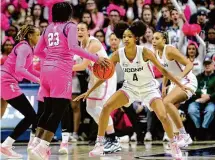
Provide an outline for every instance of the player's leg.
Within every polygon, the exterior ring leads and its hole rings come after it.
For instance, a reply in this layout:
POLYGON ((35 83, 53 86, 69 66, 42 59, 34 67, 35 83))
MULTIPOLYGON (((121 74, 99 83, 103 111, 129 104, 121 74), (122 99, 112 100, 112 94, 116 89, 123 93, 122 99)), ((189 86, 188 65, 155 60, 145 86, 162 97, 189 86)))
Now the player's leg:
POLYGON ((105 104, 103 108, 99 118, 98 131, 97 142, 94 149, 89 153, 90 156, 94 156, 103 154, 103 147, 105 131, 106 131, 108 124, 110 113, 114 110, 118 108, 120 108, 128 103, 129 103, 129 98, 124 91, 120 90, 116 92, 115 92, 108 100, 105 104))
POLYGON ((8 155, 8 158, 20 158, 23 156, 18 154, 12 150, 12 146, 16 139, 24 132, 28 129, 30 125, 36 122, 36 114, 33 108, 28 100, 24 94, 22 94, 19 96, 6 101, 8 102, 8 103, 22 114, 24 117, 17 125, 9 137, 7 137, 5 141, 2 143, 1 148, 1 153, 8 155))
POLYGON ((167 115, 167 113, 163 103, 162 100, 157 98, 152 101, 150 106, 153 110, 158 118, 161 122, 164 129, 170 139, 170 144, 172 152, 173 157, 178 158, 182 157, 182 154, 179 147, 178 146, 177 141, 174 137, 173 129, 169 119, 167 115))
POLYGON ((71 111, 71 107, 69 106, 64 113, 64 114, 61 120, 62 134, 62 140, 59 151, 58 152, 62 154, 68 154, 69 150, 68 148, 69 146, 68 141, 69 143, 69 139, 71 132, 71 120, 72 122, 71 116, 72 112, 71 111))
POLYGON ((185 147, 193 142, 189 134, 187 134, 182 121, 180 115, 176 106, 175 105, 175 104, 179 104, 184 101, 188 99, 186 92, 184 92, 181 88, 177 87, 175 87, 163 100, 163 101, 168 113, 178 129, 180 134, 179 138, 179 142, 178 143, 180 147, 185 147))
MULTIPOLYGON (((73 123, 74 121, 73 135, 72 135, 74 139, 74 140, 78 140, 78 132, 80 124, 81 117, 80 102, 81 101, 72 101, 71 99, 71 103, 73 114, 73 123)), ((72 95, 72 99, 75 99, 77 96, 78 95, 72 95)))
POLYGON ((8 104, 7 101, 5 101, 2 97, 1 99, 1 118, 2 118, 6 110, 8 104))

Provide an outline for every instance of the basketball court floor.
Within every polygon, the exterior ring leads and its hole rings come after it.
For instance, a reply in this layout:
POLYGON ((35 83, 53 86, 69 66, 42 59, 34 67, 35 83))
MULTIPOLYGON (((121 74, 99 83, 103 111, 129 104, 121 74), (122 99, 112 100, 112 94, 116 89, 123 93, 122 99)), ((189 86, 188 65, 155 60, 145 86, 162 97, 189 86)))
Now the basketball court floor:
MULTIPOLYGON (((92 158, 88 157, 88 152, 94 147, 92 146, 88 146, 87 142, 80 142, 71 144, 70 147, 69 155, 68 156, 64 155, 60 155, 58 152, 59 147, 59 143, 53 143, 51 146, 51 150, 52 154, 50 160, 91 160, 89 159, 98 160, 133 160, 138 159, 163 160, 161 159, 169 160, 173 159, 169 154, 168 146, 167 143, 165 143, 158 141, 155 141, 151 142, 145 142, 145 145, 141 146, 137 146, 135 142, 129 143, 131 144, 126 143, 122 143, 122 151, 112 154, 106 154, 105 156, 101 157, 94 157, 92 158)), ((196 142, 191 146, 182 151, 184 156, 183 160, 199 160, 203 159, 208 160, 214 159, 215 160, 215 141, 209 141, 205 142, 196 142)), ((26 150, 26 145, 28 144, 22 143, 16 143, 15 147, 15 151, 19 152, 19 153, 23 154, 24 158, 24 160, 28 160, 28 156, 26 150)), ((3 157, 1 157, 1 159, 6 159, 3 157)))

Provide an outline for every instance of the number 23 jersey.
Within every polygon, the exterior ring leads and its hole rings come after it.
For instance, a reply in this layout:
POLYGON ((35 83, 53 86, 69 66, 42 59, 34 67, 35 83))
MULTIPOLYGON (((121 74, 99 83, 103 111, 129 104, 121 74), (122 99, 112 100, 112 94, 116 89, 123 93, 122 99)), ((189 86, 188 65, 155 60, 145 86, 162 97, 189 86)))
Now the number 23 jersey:
POLYGON ((119 49, 118 52, 119 54, 120 64, 124 72, 124 76, 125 82, 132 85, 137 87, 142 86, 149 83, 154 80, 154 75, 150 61, 145 62, 143 59, 143 48, 145 47, 136 45, 136 51, 137 49, 136 55, 133 61, 128 60, 125 53, 125 49, 124 47, 119 49))

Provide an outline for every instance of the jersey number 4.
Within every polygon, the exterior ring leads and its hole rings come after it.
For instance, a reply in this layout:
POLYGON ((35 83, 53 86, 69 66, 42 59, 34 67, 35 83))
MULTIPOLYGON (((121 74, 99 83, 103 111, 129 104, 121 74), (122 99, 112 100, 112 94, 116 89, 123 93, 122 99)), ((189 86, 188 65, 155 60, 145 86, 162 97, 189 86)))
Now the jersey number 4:
POLYGON ((138 79, 136 73, 134 73, 133 76, 133 81, 138 81, 138 79))
POLYGON ((59 33, 57 32, 53 33, 49 33, 48 36, 48 40, 49 46, 55 46, 59 45, 59 33))

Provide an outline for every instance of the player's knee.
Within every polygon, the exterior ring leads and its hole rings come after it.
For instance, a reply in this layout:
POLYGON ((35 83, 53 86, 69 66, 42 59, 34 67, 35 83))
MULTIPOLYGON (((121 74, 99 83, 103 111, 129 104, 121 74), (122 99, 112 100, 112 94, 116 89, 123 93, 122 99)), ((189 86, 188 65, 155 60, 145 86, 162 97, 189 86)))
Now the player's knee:
POLYGON ((80 112, 80 107, 78 105, 74 105, 72 106, 73 112, 80 112))
POLYGON ((166 122, 168 118, 167 115, 168 114, 162 113, 158 115, 159 120, 162 122, 166 122))
POLYGON ((168 106, 171 102, 169 99, 165 98, 164 97, 163 102, 166 107, 168 107, 168 106))
POLYGON ((113 109, 113 105, 109 104, 111 103, 106 103, 103 108, 103 112, 108 113, 110 113, 113 109))

